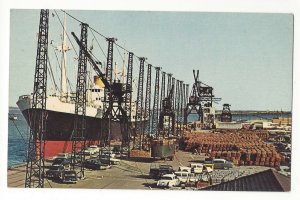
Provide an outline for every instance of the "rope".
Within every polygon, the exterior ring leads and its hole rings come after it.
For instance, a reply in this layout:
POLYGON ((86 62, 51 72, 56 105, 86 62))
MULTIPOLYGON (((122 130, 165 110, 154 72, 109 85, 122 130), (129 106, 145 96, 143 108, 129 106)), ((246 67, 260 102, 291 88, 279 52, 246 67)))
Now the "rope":
POLYGON ((106 57, 107 57, 103 49, 102 49, 100 44, 94 34, 93 29, 92 30, 89 26, 89 30, 90 29, 92 34, 96 41, 96 42, 101 50, 101 51, 106 59, 106 57))
POLYGON ((53 73, 52 68, 49 57, 47 54, 49 66, 48 69, 49 69, 49 73, 52 79, 51 79, 54 86, 57 91, 58 89, 58 87, 55 81, 53 73))
MULTIPOLYGON (((72 47, 74 50, 77 57, 79 56, 76 50, 75 49, 74 45, 73 45, 72 41, 71 41, 68 33, 66 33, 68 41, 70 42, 72 47)), ((56 11, 57 10, 54 10, 58 19, 60 23, 63 28, 64 31, 64 25, 63 25, 59 16, 56 11)))
MULTIPOLYGON (((14 120, 10 120, 14 125, 17 130, 17 131, 21 137, 21 139, 22 139, 24 144, 26 145, 27 143, 24 138, 20 130, 14 120)), ((14 117, 15 116, 10 114, 10 117, 14 117)))
MULTIPOLYGON (((80 23, 85 23, 83 22, 70 14, 64 10, 60 10, 63 12, 68 16, 75 20, 76 21, 80 23)), ((93 28, 89 26, 90 29, 105 39, 109 38, 105 36, 93 28)), ((120 48, 128 53, 131 51, 128 50, 124 47, 115 42, 114 42, 116 46, 120 48)), ((139 58, 139 57, 134 54, 133 55, 134 57, 139 58)), ((151 64, 149 63, 145 61, 146 64, 151 64)), ((152 65, 153 70, 155 66, 152 65)))

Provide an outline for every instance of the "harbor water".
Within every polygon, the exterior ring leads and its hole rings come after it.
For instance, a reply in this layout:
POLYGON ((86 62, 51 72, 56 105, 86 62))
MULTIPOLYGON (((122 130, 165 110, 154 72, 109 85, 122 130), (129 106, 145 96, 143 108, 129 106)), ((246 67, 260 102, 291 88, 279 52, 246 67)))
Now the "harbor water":
POLYGON ((26 143, 28 139, 28 127, 26 121, 21 112, 18 108, 12 107, 9 108, 8 133, 8 167, 9 167, 23 163, 26 159, 26 151, 27 147, 26 143), (9 119, 13 117, 16 117, 16 119, 9 119))

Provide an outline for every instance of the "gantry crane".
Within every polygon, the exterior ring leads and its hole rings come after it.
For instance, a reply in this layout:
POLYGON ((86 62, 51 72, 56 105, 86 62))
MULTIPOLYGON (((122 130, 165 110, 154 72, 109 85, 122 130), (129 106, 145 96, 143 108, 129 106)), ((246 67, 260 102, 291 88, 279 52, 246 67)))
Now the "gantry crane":
POLYGON ((167 97, 162 100, 162 109, 159 118, 159 127, 160 133, 165 139, 165 137, 174 136, 175 126, 175 113, 173 107, 173 103, 172 105, 173 99, 174 89, 174 85, 172 85, 167 97), (166 118, 167 116, 167 120, 166 118), (167 136, 166 135, 167 132, 167 136))
POLYGON ((232 116, 230 108, 231 105, 226 103, 224 104, 223 105, 223 109, 221 115, 221 122, 231 122, 232 120, 232 116))
MULTIPOLYGON (((108 95, 108 107, 104 113, 103 115, 103 119, 104 121, 108 121, 108 124, 110 124, 112 120, 115 121, 119 121, 121 125, 122 139, 122 143, 128 143, 129 139, 130 139, 128 133, 128 122, 129 122, 128 118, 127 113, 123 107, 122 106, 126 103, 124 102, 125 96, 125 95, 132 92, 130 88, 131 87, 124 87, 124 84, 116 81, 113 82, 105 76, 98 67, 96 62, 85 48, 83 48, 83 44, 81 42, 77 37, 74 32, 71 33, 75 39, 77 43, 84 51, 85 55, 91 64, 94 70, 99 77, 102 81, 104 85, 104 87, 108 95)), ((101 133, 104 134, 104 141, 109 143, 110 141, 110 135, 106 133, 101 133)), ((110 127, 108 127, 108 130, 110 130, 110 127)))

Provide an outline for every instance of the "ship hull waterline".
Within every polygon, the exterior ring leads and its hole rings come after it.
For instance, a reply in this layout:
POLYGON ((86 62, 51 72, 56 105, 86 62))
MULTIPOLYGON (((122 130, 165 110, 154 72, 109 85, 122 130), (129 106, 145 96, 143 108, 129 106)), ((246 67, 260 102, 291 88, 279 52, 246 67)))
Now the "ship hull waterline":
MULTIPOLYGON (((46 123, 46 132, 44 136, 45 146, 45 150, 44 155, 46 159, 56 156, 59 153, 70 153, 72 150, 72 143, 71 138, 74 127, 74 122, 75 114, 59 112, 55 111, 47 110, 46 123)), ((86 134, 85 138, 87 143, 87 146, 95 144, 99 144, 99 138, 101 138, 101 124, 105 122, 101 118, 95 117, 85 116, 86 124, 86 134)), ((122 138, 120 122, 112 121, 111 126, 111 141, 122 141, 122 138)), ((32 108, 21 111, 27 122, 28 126, 30 126, 32 120, 33 110, 32 108)), ((141 122, 143 127, 147 124, 148 120, 146 120, 141 122)), ((129 122, 129 127, 134 127, 135 122, 129 122)))

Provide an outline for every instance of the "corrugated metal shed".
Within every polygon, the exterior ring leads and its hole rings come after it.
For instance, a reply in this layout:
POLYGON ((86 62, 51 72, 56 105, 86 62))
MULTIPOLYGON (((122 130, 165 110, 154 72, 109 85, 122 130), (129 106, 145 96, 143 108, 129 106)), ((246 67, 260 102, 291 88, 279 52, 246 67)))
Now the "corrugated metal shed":
POLYGON ((211 186, 201 189, 202 190, 224 191, 272 191, 285 192, 290 191, 290 186, 291 182, 290 177, 285 176, 272 169, 269 169, 258 173, 247 176, 242 177, 237 179, 211 186))

